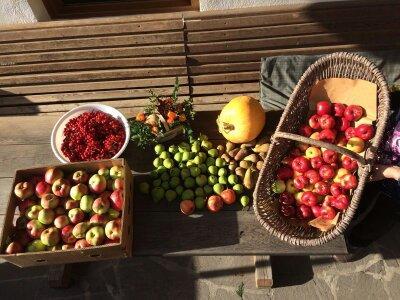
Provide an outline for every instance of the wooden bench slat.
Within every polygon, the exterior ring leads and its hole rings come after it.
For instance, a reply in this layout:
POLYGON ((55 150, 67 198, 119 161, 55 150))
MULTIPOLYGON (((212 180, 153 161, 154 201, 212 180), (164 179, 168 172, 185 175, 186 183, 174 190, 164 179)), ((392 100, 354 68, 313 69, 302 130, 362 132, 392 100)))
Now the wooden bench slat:
POLYGON ((245 94, 253 92, 259 92, 259 82, 254 82, 252 83, 245 83, 223 84, 219 84, 215 85, 211 84, 207 85, 197 85, 192 87, 192 95, 196 96, 201 95, 211 95, 229 93, 245 93, 245 94))
POLYGON ((103 36, 114 34, 121 34, 144 33, 166 31, 179 30, 183 28, 183 20, 167 20, 165 21, 137 22, 137 23, 109 24, 97 24, 78 26, 67 26, 60 28, 53 28, 41 29, 43 28, 11 31, 4 31, 0 32, 0 41, 4 43, 14 41, 19 42, 23 41, 36 40, 61 39, 65 38, 78 37, 103 36))
MULTIPOLYGON (((74 83, 52 84, 35 85, 27 86, 3 87, 0 88, 0 95, 5 95, 16 94, 20 95, 29 94, 54 93, 59 92, 82 91, 107 90, 119 89, 136 88, 141 87, 150 89, 154 87, 173 86, 175 79, 174 77, 161 77, 148 78, 128 80, 99 81, 93 82, 74 83)), ((177 76, 179 80, 180 84, 184 85, 188 84, 188 78, 185 76, 177 76)))
POLYGON ((25 54, 9 54, 0 56, 0 65, 9 65, 25 63, 60 61, 104 59, 107 58, 130 57, 165 55, 169 54, 173 55, 180 54, 184 54, 185 49, 183 44, 171 44, 167 45, 154 45, 150 46, 128 47, 115 48, 97 49, 75 50, 52 52, 29 53, 25 54))
POLYGON ((10 76, 4 76, 0 77, 0 85, 8 86, 50 83, 74 82, 93 81, 109 79, 120 79, 137 78, 158 77, 167 76, 172 77, 182 75, 184 75, 188 72, 186 67, 165 67, 161 68, 142 68, 122 69, 100 70, 88 71, 70 72, 54 73, 34 74, 10 76))
POLYGON ((260 70, 260 62, 250 62, 228 63, 217 64, 203 65, 190 65, 197 63, 188 58, 188 70, 189 74, 194 75, 209 74, 230 72, 249 71, 260 70))
POLYGON ((373 44, 381 40, 396 39, 399 35, 397 30, 393 28, 385 30, 378 30, 338 33, 331 33, 307 35, 291 36, 271 38, 255 39, 232 41, 214 42, 187 44, 187 47, 190 54, 195 54, 221 52, 231 52, 262 49, 271 49, 283 47, 293 47, 322 46, 339 44, 344 42, 353 43, 373 44))
POLYGON ((210 83, 219 83, 236 82, 240 83, 241 82, 249 82, 247 81, 259 82, 259 76, 260 78, 259 70, 255 71, 249 72, 237 72, 218 74, 207 74, 192 76, 190 76, 190 81, 191 85, 210 83))
MULTIPOLYGON (((26 105, 27 103, 36 104, 47 104, 68 102, 87 101, 99 101, 113 99, 138 98, 149 96, 149 88, 139 88, 135 89, 128 89, 120 90, 120 89, 104 91, 72 92, 68 93, 45 94, 35 95, 11 96, 0 98, 0 106, 9 106, 26 105)), ((159 95, 164 96, 169 96, 171 93, 171 87, 166 87, 162 88, 153 88, 152 90, 159 95)), ((187 95, 189 92, 189 87, 185 86, 180 86, 180 94, 187 95)))
POLYGON ((14 65, 6 66, 0 66, 0 75, 34 74, 47 72, 64 71, 92 70, 99 69, 121 68, 142 67, 186 66, 186 60, 185 56, 156 56, 154 57, 117 58, 115 59, 91 60, 60 62, 55 62, 35 64, 14 65))
POLYGON ((182 32, 164 32, 162 33, 153 34, 131 35, 105 36, 92 38, 59 39, 55 40, 51 40, 28 42, 24 42, 4 43, 0 44, 0 53, 4 54, 11 53, 46 51, 92 48, 111 48, 119 46, 147 45, 154 44, 176 43, 184 41, 182 32))
POLYGON ((185 19, 185 23, 187 31, 199 31, 223 29, 229 29, 248 27, 254 27, 272 25, 281 25, 307 23, 311 23, 317 20, 325 21, 326 22, 330 20, 354 20, 355 14, 358 16, 374 16, 378 15, 383 16, 388 15, 393 17, 393 11, 397 6, 377 6, 372 10, 368 7, 364 7, 330 9, 328 10, 317 10, 308 12, 300 11, 294 13, 292 12, 279 12, 275 14, 242 16, 222 17, 218 16, 214 19, 209 19, 203 18, 199 14, 197 19, 195 18, 191 19, 185 19))
POLYGON ((303 35, 329 33, 333 32, 338 33, 350 32, 359 30, 363 30, 390 29, 398 27, 400 23, 398 20, 388 23, 379 16, 376 20, 369 18, 362 18, 361 21, 358 17, 356 20, 343 22, 339 20, 335 22, 320 24, 322 23, 308 23, 284 25, 249 28, 242 28, 217 30, 186 32, 187 39, 188 43, 198 43, 239 40, 288 36, 303 35))

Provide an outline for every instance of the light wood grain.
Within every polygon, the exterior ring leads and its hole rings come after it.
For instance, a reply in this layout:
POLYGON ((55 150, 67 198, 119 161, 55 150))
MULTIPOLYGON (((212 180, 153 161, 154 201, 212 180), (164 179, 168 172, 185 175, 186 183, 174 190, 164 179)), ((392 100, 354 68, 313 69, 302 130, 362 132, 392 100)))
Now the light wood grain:
POLYGON ((259 288, 269 288, 273 286, 273 276, 271 264, 271 257, 267 255, 261 255, 257 256, 254 256, 255 274, 255 279, 256 287, 259 288))

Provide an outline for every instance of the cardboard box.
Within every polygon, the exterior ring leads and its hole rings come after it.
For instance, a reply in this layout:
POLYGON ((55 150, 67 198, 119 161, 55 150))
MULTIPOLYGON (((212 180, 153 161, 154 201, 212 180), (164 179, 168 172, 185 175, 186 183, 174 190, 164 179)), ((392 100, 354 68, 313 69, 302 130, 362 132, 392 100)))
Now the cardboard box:
POLYGON ((120 165, 124 166, 125 173, 124 180, 124 206, 121 217, 122 223, 122 236, 119 243, 91 247, 79 250, 72 249, 67 250, 21 253, 9 255, 5 254, 1 254, 0 257, 5 260, 20 267, 61 264, 120 258, 131 256, 133 239, 133 177, 129 167, 124 159, 110 159, 97 161, 72 163, 52 166, 39 167, 21 170, 17 170, 12 184, 2 233, 0 245, 1 253, 4 252, 8 238, 14 226, 14 216, 18 213, 17 209, 18 198, 14 195, 13 191, 15 184, 21 181, 28 180, 33 176, 38 175, 43 176, 46 170, 50 167, 56 167, 61 169, 68 174, 80 169, 86 170, 89 173, 95 173, 98 169, 103 167, 110 168, 115 165, 120 165))

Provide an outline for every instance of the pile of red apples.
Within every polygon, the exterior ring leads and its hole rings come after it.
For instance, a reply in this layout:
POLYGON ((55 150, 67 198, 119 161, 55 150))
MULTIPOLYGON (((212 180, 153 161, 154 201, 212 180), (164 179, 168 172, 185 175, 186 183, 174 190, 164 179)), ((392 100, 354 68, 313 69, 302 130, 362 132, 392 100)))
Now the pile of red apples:
MULTIPOLYGON (((278 197, 280 211, 283 216, 307 221, 317 218, 333 221, 339 212, 346 210, 350 203, 352 192, 358 185, 357 173, 358 163, 353 159, 332 150, 313 146, 302 143, 297 143, 295 148, 291 149, 289 155, 284 158, 280 167, 277 171, 277 179, 272 186, 272 190, 278 197)), ((357 153, 363 152, 366 144, 375 134, 374 127, 369 124, 359 124, 365 110, 359 105, 347 105, 340 103, 331 103, 327 101, 319 101, 316 107, 316 114, 309 117, 308 124, 304 124, 299 128, 299 133, 304 136, 341 146, 357 153)))
POLYGON ((59 168, 48 168, 43 177, 33 176, 30 181, 16 183, 14 193, 18 200, 18 209, 20 214, 12 231, 5 253, 10 254, 25 252, 52 251, 56 250, 79 249, 106 244, 119 242, 121 235, 121 215, 123 207, 124 169, 120 166, 114 166, 109 169, 101 167, 96 174, 90 174, 84 170, 78 170, 68 176, 59 168))

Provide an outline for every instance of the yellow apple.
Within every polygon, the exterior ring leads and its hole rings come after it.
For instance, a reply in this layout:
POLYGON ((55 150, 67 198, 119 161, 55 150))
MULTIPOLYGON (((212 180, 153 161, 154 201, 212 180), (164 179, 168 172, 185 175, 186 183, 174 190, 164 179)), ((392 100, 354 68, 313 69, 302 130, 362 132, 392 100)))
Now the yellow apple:
POLYGON ((357 137, 353 137, 349 139, 347 143, 346 148, 354 152, 359 153, 363 152, 365 145, 364 141, 360 138, 357 137))
POLYGON ((336 172, 334 178, 333 177, 333 182, 338 183, 340 183, 341 179, 344 175, 350 174, 350 171, 346 169, 342 168, 339 168, 336 172))
POLYGON ((312 146, 313 147, 308 147, 306 150, 305 154, 306 158, 310 158, 309 159, 316 157, 321 156, 321 150, 319 148, 312 146))
POLYGON ((292 179, 288 179, 286 182, 286 191, 292 194, 296 193, 298 191, 296 187, 294 185, 294 180, 292 179))

